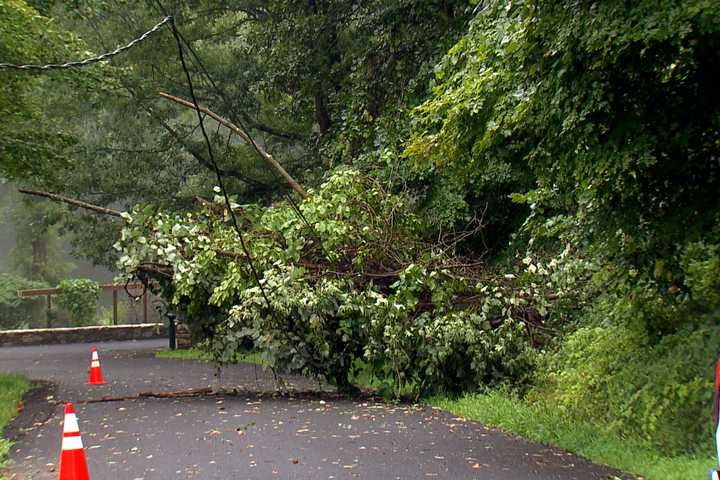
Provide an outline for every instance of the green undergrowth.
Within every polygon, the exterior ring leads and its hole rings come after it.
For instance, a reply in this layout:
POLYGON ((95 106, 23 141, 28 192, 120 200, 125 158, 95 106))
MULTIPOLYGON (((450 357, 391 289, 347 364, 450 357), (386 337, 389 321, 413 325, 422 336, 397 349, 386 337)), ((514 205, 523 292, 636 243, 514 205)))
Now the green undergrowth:
POLYGON ((553 410, 532 405, 506 392, 500 391, 493 391, 486 394, 469 394, 457 399, 440 396, 431 397, 426 401, 431 406, 445 410, 462 417, 478 421, 486 425, 545 444, 562 448, 584 457, 594 462, 607 465, 628 472, 643 476, 646 480, 684 480, 692 478, 706 478, 708 469, 714 465, 716 460, 712 457, 675 456, 668 457, 644 446, 640 442, 630 438, 621 438, 614 436, 591 424, 574 420, 553 410))
MULTIPOLYGON (((197 348, 191 348, 193 349, 181 350, 170 350, 168 349, 162 350, 156 353, 156 358, 158 358, 192 360, 211 362, 213 360, 211 355, 197 348)), ((251 363, 263 366, 268 364, 267 363, 258 352, 249 352, 245 353, 237 354, 236 361, 241 362, 251 363)))
MULTIPOLYGON (((16 415, 18 411, 18 405, 23 396, 30 388, 30 382, 24 377, 17 375, 0 373, 0 434, 6 426, 16 415)), ((12 443, 0 435, 0 470, 5 466, 7 455, 12 443)), ((4 478, 0 472, 0 479, 4 478)))

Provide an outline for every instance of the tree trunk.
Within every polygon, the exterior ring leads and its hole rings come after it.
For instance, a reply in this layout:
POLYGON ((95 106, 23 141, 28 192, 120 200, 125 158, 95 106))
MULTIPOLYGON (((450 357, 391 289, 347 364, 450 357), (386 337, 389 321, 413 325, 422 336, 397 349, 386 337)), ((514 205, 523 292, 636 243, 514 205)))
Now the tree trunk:
POLYGON ((44 276, 48 259, 48 240, 47 231, 43 231, 37 234, 32 240, 31 246, 32 248, 32 259, 30 275, 32 280, 39 281, 45 280, 44 276))
POLYGON ((327 107, 327 100, 325 96, 322 92, 315 93, 315 101, 316 119, 319 125, 321 135, 323 135, 329 131, 332 124, 330 116, 327 107))

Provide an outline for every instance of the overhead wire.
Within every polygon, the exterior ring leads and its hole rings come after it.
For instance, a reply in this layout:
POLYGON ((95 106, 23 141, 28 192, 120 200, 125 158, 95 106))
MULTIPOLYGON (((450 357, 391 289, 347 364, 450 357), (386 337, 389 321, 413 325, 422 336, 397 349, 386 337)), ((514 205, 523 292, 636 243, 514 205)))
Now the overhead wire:
POLYGON ((65 69, 83 67, 99 62, 108 60, 117 55, 129 50, 138 44, 144 41, 166 24, 172 21, 170 15, 166 17, 150 29, 138 37, 123 46, 118 47, 112 51, 103 53, 93 57, 77 61, 69 61, 62 63, 36 64, 26 64, 0 63, 0 69, 10 69, 32 71, 44 71, 65 69))

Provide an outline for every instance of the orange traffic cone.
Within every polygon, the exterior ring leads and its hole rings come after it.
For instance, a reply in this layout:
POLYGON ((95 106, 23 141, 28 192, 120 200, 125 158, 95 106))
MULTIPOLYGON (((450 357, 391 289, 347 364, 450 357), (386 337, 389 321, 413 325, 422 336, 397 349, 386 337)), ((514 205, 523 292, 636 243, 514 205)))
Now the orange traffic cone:
POLYGON ((66 403, 61 453, 59 465, 59 480, 89 480, 89 475, 77 420, 72 403, 66 403))
POLYGON ((94 346, 91 351, 91 365, 89 375, 89 379, 88 383, 91 385, 100 385, 104 384, 101 370, 100 363, 97 351, 94 346))

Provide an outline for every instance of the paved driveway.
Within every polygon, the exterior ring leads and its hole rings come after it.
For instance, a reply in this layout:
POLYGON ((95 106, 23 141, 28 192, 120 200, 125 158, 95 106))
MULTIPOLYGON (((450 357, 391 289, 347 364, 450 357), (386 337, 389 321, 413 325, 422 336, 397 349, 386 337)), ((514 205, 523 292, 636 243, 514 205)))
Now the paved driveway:
POLYGON ((0 371, 25 372, 30 378, 53 382, 29 397, 25 408, 9 431, 16 441, 11 453, 10 479, 57 479, 56 467, 62 428, 62 401, 75 401, 92 479, 166 480, 171 479, 430 479, 537 480, 608 479, 620 473, 590 463, 571 454, 527 442, 429 408, 391 405, 371 400, 350 401, 319 389, 317 383, 297 376, 286 379, 300 393, 276 397, 268 393, 276 389, 272 375, 253 365, 243 364, 224 369, 221 382, 225 388, 239 388, 239 395, 183 398, 139 398, 125 401, 85 403, 81 401, 107 396, 131 396, 143 392, 175 391, 216 385, 212 365, 202 362, 153 358, 155 352, 166 344, 163 340, 98 344, 106 385, 94 388, 86 385, 90 345, 0 348, 0 371))

